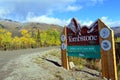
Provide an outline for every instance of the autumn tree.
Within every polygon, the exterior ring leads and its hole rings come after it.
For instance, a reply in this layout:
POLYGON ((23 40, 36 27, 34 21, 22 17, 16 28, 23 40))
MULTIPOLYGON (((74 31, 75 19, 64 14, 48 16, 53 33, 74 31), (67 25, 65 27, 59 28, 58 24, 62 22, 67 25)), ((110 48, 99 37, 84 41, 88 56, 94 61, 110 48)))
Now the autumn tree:
POLYGON ((31 36, 31 32, 28 32, 28 30, 24 29, 22 30, 21 31, 22 37, 20 37, 21 44, 22 48, 31 48, 33 44, 34 46, 35 42, 33 38, 31 36))
POLYGON ((41 30, 37 28, 34 30, 29 30, 29 31, 25 29, 22 29, 21 32, 21 36, 17 37, 19 36, 12 37, 12 33, 4 29, 0 28, 0 49, 5 49, 3 50, 10 49, 14 49, 29 48, 34 48, 44 46, 56 46, 60 45, 60 32, 56 29, 50 29, 42 31, 39 31, 41 30))
POLYGON ((44 34, 40 34, 43 35, 45 39, 44 39, 47 46, 53 46, 60 45, 60 32, 56 30, 52 29, 48 29, 48 30, 44 32, 44 34), (45 36, 44 35, 45 33, 45 36))
POLYGON ((12 33, 4 29, 0 28, 0 44, 3 49, 4 47, 4 51, 5 50, 9 49, 11 44, 12 39, 11 35, 12 37, 12 33))

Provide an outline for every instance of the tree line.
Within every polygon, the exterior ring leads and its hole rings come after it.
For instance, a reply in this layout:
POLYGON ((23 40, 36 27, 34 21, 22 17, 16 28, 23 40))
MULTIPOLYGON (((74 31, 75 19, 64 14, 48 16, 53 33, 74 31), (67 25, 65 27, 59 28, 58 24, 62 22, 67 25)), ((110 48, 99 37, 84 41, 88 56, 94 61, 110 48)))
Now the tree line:
POLYGON ((0 29, 0 50, 11 50, 18 49, 33 48, 41 47, 52 46, 56 46, 60 45, 61 41, 60 43, 60 31, 59 33, 58 29, 54 28, 56 29, 41 30, 39 29, 38 28, 31 31, 30 29, 30 31, 25 29, 20 30, 20 32, 21 36, 17 36, 17 35, 13 37, 12 38, 12 33, 9 31, 5 29, 1 28, 0 29))
MULTIPOLYGON (((0 29, 0 50, 11 50, 18 49, 33 48, 41 47, 52 46, 59 46, 61 43, 60 38, 60 34, 61 34, 59 30, 57 28, 45 30, 41 30, 38 28, 37 28, 30 30, 24 29, 20 30, 20 35, 22 36, 17 36, 17 35, 13 37, 12 34, 13 36, 12 32, 9 31, 5 29, 1 28, 0 29)), ((116 37, 118 38, 115 38, 115 42, 118 43, 120 42, 120 37, 116 37)), ((116 44, 116 49, 117 53, 119 48, 120 48, 120 44, 116 44)))

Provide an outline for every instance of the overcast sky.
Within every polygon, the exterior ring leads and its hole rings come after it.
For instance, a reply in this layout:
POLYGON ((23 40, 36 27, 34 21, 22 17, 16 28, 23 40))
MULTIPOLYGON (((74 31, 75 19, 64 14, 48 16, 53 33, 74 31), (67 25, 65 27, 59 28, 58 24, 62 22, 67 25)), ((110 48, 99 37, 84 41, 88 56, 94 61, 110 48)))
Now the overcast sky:
POLYGON ((56 24, 64 26, 64 25, 68 25, 68 22, 69 24, 71 18, 75 17, 82 25, 89 25, 99 18, 103 20, 107 25, 112 26, 120 26, 120 0, 0 0, 0 19, 11 19, 15 21, 24 22, 39 22, 51 24, 56 24))

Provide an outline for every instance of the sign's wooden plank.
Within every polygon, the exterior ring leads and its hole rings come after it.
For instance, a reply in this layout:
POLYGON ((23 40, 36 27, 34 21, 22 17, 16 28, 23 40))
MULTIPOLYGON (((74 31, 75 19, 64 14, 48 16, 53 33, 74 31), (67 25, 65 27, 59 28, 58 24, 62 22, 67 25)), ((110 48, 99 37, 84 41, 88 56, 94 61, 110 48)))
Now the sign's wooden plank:
POLYGON ((102 73, 103 77, 105 77, 112 80, 117 80, 117 74, 116 61, 115 52, 114 37, 113 30, 112 30, 107 26, 99 19, 98 18, 98 22, 100 34, 100 38, 101 50, 101 54, 102 68, 102 73))
POLYGON ((63 29, 63 33, 62 33, 63 36, 60 37, 63 37, 63 39, 61 38, 62 44, 61 44, 61 59, 62 59, 62 66, 66 69, 69 70, 68 56, 67 55, 66 47, 67 47, 67 41, 66 38, 68 37, 66 36, 66 27, 64 27, 64 29, 63 29), (64 39, 65 38, 65 39, 64 39))
MULTIPOLYGON (((101 58, 102 70, 102 76, 108 78, 109 74, 108 73, 108 63, 107 60, 108 62, 107 57, 108 59, 107 53, 102 50, 101 51, 101 58)), ((101 30, 104 26, 98 18, 98 22, 99 30, 100 32, 101 30)), ((104 39, 100 37, 99 36, 100 45, 104 39)))

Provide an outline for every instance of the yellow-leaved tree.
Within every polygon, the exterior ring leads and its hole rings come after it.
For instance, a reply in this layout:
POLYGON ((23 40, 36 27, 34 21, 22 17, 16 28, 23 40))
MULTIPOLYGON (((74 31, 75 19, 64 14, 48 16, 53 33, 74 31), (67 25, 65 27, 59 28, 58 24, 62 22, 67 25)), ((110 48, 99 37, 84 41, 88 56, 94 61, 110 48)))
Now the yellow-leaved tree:
POLYGON ((5 50, 9 49, 11 46, 12 37, 12 33, 4 29, 0 28, 0 44, 1 48, 3 48, 5 50))
POLYGON ((22 37, 20 37, 21 44, 22 48, 30 48, 35 44, 35 40, 31 37, 31 32, 28 32, 28 30, 24 29, 22 30, 21 31, 22 37))

